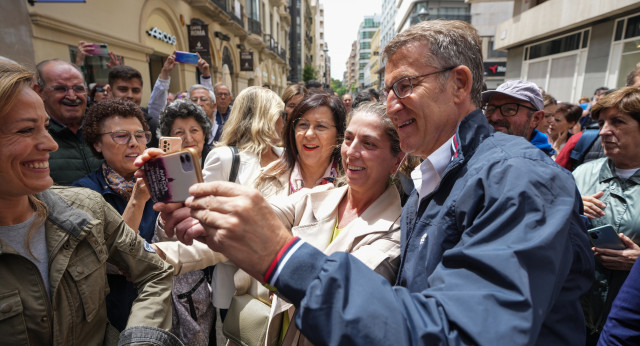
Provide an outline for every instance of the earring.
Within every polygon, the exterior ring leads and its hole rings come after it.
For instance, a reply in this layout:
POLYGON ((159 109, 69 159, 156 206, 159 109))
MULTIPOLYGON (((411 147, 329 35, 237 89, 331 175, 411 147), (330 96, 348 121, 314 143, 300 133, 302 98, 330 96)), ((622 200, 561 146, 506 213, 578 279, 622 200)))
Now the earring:
POLYGON ((395 173, 389 175, 388 183, 389 185, 393 185, 397 184, 399 180, 396 175, 395 173))

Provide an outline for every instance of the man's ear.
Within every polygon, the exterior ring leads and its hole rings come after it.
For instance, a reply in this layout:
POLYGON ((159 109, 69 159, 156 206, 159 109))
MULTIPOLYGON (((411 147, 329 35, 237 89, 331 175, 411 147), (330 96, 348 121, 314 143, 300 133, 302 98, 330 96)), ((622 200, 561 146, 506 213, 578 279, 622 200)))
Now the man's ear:
POLYGON ((544 112, 545 111, 541 110, 533 113, 531 117, 531 124, 530 124, 532 128, 536 128, 544 118, 544 112))
POLYGON ((473 81, 472 73, 468 67, 463 65, 461 65, 454 68, 450 73, 450 78, 452 81, 450 84, 455 103, 459 103, 464 102, 468 100, 468 96, 471 92, 473 81))

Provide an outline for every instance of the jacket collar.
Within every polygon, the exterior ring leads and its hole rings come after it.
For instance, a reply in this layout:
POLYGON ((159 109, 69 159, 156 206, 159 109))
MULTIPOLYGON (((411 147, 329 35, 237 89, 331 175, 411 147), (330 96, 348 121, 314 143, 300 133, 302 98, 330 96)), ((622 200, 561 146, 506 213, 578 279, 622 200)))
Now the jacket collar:
MULTIPOLYGON (((606 157, 606 162, 601 167, 599 174, 598 179, 600 183, 604 183, 610 180, 616 178, 620 178, 613 172, 615 172, 615 167, 612 160, 606 157)), ((638 170, 630 177, 626 181, 633 184, 640 184, 640 170, 638 170)), ((620 179, 624 180, 621 177, 620 179)))
POLYGON ((352 240, 373 231, 387 231, 391 229, 401 214, 401 203, 400 198, 395 186, 390 185, 360 216, 347 225, 336 239, 329 245, 329 236, 315 237, 307 232, 316 233, 320 230, 324 230, 333 229, 337 215, 338 205, 346 193, 348 186, 344 186, 337 188, 328 190, 310 195, 310 202, 312 211, 315 219, 323 227, 311 227, 297 228, 296 230, 299 236, 326 253, 337 251, 330 246, 337 243, 340 248, 340 252, 345 250, 345 244, 339 241, 342 237, 347 236, 352 240), (308 233, 307 236, 301 233, 308 233))
POLYGON ((47 216, 48 220, 55 224, 64 231, 70 234, 76 238, 78 238, 84 228, 93 218, 87 213, 81 210, 76 209, 72 207, 58 194, 50 190, 47 190, 37 194, 36 197, 47 205, 47 216))

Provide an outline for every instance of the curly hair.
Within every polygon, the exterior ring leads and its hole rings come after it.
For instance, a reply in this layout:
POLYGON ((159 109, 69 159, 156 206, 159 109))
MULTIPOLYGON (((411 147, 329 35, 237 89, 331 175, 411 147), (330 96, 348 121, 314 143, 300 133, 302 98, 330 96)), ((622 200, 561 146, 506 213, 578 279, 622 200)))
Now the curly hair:
POLYGON ((101 137, 102 130, 101 127, 105 120, 115 116, 119 116, 125 118, 137 118, 145 131, 149 131, 149 126, 140 107, 133 102, 120 99, 106 99, 100 102, 95 103, 89 108, 85 116, 82 131, 83 138, 90 148, 93 154, 99 158, 104 159, 103 155, 95 150, 94 144, 98 142, 101 137))
POLYGON ((160 115, 159 119, 158 136, 170 136, 171 131, 174 121, 178 118, 186 119, 191 117, 195 119, 201 127, 205 137, 205 143, 208 143, 211 133, 212 123, 202 108, 190 100, 184 99, 178 99, 167 105, 160 115))

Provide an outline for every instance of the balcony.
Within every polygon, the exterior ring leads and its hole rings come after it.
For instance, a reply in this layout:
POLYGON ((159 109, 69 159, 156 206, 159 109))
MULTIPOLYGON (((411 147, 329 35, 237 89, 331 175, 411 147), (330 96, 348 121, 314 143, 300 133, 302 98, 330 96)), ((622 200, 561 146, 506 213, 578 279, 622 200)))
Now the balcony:
POLYGON ((210 2, 214 4, 224 11, 227 12, 228 12, 228 5, 227 0, 210 0, 210 2))
POLYGON ((259 36, 262 36, 262 34, 260 22, 252 18, 248 17, 247 16, 247 20, 249 32, 255 34, 259 36))

